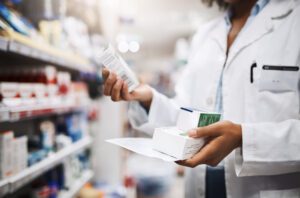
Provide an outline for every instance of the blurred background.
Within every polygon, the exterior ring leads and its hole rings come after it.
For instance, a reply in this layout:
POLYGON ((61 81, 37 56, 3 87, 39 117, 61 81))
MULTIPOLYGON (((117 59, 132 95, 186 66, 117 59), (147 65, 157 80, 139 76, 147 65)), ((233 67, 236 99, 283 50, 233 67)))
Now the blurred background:
POLYGON ((111 44, 143 82, 147 83, 171 98, 174 94, 173 89, 182 69, 186 66, 192 36, 202 24, 221 14, 216 6, 208 7, 199 0, 33 0, 0 0, 0 7, 0 164, 0 197, 80 197, 84 198, 97 197, 144 197, 148 198, 165 197, 177 198, 184 197, 184 169, 172 164, 136 155, 105 142, 106 139, 122 137, 143 137, 147 135, 131 128, 127 118, 127 103, 114 103, 108 98, 102 96, 102 81, 100 55, 107 46, 111 44))

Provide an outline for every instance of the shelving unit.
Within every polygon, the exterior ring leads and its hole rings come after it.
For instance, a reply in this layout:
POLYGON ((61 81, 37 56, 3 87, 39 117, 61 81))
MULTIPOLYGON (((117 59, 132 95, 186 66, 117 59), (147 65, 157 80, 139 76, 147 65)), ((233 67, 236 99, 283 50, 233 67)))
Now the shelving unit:
POLYGON ((2 180, 4 181, 0 181, 0 197, 1 197, 6 194, 9 193, 9 185, 8 180, 2 180))
POLYGON ((86 108, 85 106, 76 106, 64 105, 60 104, 62 105, 43 105, 27 106, 23 106, 7 108, 8 107, 2 108, 0 106, 0 123, 3 122, 14 122, 26 119, 30 119, 43 116, 55 115, 59 115, 60 114, 74 112, 82 110, 86 108))
POLYGON ((14 32, 7 32, 8 37, 0 36, 0 48, 2 52, 6 57, 10 57, 11 60, 19 59, 23 58, 25 63, 37 63, 52 64, 56 66, 61 67, 65 69, 86 72, 90 73, 96 71, 90 61, 84 58, 72 53, 61 50, 44 43, 37 43, 29 38, 14 32))
POLYGON ((7 50, 8 46, 8 40, 2 37, 0 37, 0 50, 5 51, 7 50))
POLYGON ((92 144, 92 141, 90 137, 85 137, 85 138, 53 154, 40 162, 13 176, 7 179, 0 182, 0 196, 2 196, 8 193, 12 193, 14 192, 23 186, 27 184, 36 178, 54 167, 59 164, 66 158, 79 152, 88 147, 92 144))
MULTIPOLYGON (((94 175, 93 170, 86 170, 85 167, 91 167, 91 158, 92 152, 89 152, 92 142, 90 135, 80 140, 71 144, 60 150, 47 156, 28 156, 32 157, 45 157, 40 161, 24 170, 25 158, 20 154, 24 150, 24 155, 31 151, 43 152, 47 144, 57 148, 59 143, 58 136, 62 129, 65 133, 61 139, 63 145, 71 138, 89 134, 88 128, 89 120, 89 109, 94 99, 91 94, 96 86, 100 86, 100 69, 93 53, 94 43, 89 42, 101 34, 97 32, 90 32, 91 28, 80 17, 54 12, 70 4, 51 2, 51 6, 42 2, 38 6, 34 1, 17 4, 12 3, 0 5, 7 8, 7 12, 16 13, 17 17, 14 22, 2 23, 0 33, 0 63, 1 83, 17 83, 17 88, 11 88, 1 84, 0 103, 0 132, 3 137, 6 131, 12 131, 14 139, 2 140, 9 142, 12 146, 0 153, 2 161, 2 156, 11 156, 4 159, 3 171, 8 171, 7 165, 9 161, 15 165, 12 169, 13 175, 5 179, 0 178, 0 197, 30 196, 32 192, 37 192, 35 184, 41 182, 41 189, 49 189, 53 187, 48 183, 53 182, 62 183, 75 181, 69 190, 61 190, 59 197, 63 198, 74 197, 79 191, 94 175), (28 29, 34 28, 37 34, 29 36, 12 24, 16 22, 18 17, 20 21, 26 19, 34 23, 31 27, 26 22, 23 28, 28 25, 28 29), (37 87, 31 94, 22 85, 27 83, 51 85, 55 85, 56 89, 46 86, 42 89, 37 87), (51 12, 54 16, 45 21, 44 14, 51 12), (63 16, 70 17, 71 25, 64 20, 58 20, 63 16), (31 17, 32 10, 42 14, 31 17), (72 165, 62 163, 72 159, 72 165), (49 170, 53 178, 48 178, 46 174, 49 170), (47 5, 44 11, 40 5, 47 5), (82 27, 75 31, 74 26, 82 27), (64 168, 57 167, 60 163, 64 168), (57 178, 53 175, 62 175, 57 178), (23 170, 17 173, 19 169, 23 170)), ((7 21, 3 15, 0 22, 7 21)), ((95 95, 101 94, 99 90, 95 95)))
POLYGON ((58 198, 72 198, 76 196, 80 190, 85 184, 91 180, 94 175, 94 172, 90 170, 88 170, 84 172, 83 173, 80 179, 79 177, 76 182, 73 184, 71 189, 63 191, 59 193, 58 198))

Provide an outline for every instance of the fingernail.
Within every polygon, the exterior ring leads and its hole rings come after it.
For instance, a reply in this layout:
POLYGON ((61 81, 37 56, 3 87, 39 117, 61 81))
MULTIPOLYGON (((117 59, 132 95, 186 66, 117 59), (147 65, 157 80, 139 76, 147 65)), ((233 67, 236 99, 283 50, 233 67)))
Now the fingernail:
POLYGON ((189 136, 192 137, 196 137, 197 135, 197 131, 195 130, 190 130, 188 133, 189 136))

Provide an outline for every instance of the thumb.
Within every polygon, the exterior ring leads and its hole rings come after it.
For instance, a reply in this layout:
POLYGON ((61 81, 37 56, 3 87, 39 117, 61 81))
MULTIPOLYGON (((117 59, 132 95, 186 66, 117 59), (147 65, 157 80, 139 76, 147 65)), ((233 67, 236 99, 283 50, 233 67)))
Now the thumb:
POLYGON ((104 68, 102 70, 102 75, 105 82, 108 77, 110 73, 110 71, 108 69, 104 68))
POLYGON ((214 123, 216 124, 208 125, 210 126, 201 127, 194 129, 190 130, 188 133, 189 137, 195 138, 210 137, 214 137, 219 135, 220 131, 220 124, 218 123, 214 123))

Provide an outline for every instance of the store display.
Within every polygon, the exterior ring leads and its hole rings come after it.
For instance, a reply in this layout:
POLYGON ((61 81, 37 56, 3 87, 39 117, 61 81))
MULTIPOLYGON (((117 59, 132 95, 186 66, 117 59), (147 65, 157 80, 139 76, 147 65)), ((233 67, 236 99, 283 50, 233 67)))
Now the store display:
POLYGON ((12 107, 17 107, 23 105, 27 106, 40 105, 49 106, 54 108, 59 105, 68 106, 83 106, 88 104, 90 100, 86 84, 77 82, 71 82, 71 77, 70 73, 57 71, 54 67, 48 66, 41 68, 31 66, 31 71, 22 67, 16 67, 7 69, 0 73, 0 102, 3 106, 12 107))
POLYGON ((1 44, 0 94, 0 132, 0 160, 0 197, 34 197, 39 198, 74 197, 86 183, 92 179, 93 173, 90 162, 90 152, 87 152, 92 142, 88 131, 87 108, 91 103, 91 94, 94 98, 101 96, 101 70, 96 70, 93 64, 99 64, 93 61, 97 54, 91 42, 91 33, 88 26, 81 19, 74 16, 66 16, 66 0, 42 0, 38 2, 30 0, 6 0, 0 2, 0 30, 1 44))

